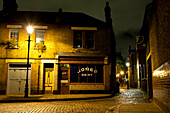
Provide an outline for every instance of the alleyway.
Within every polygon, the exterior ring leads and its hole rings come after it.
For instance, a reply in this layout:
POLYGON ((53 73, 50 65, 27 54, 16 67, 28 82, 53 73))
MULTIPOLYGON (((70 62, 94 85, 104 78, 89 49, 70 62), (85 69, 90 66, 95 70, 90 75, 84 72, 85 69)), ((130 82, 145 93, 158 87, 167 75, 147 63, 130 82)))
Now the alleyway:
POLYGON ((99 99, 83 100, 65 101, 54 101, 38 102, 34 102, 16 103, 0 103, 0 113, 21 113, 25 112, 34 113, 40 113, 38 112, 45 113, 67 113, 71 113, 69 112, 76 113, 81 112, 88 113, 92 112, 93 113, 97 113, 114 112, 116 106, 118 106, 122 104, 135 103, 149 103, 148 99, 146 98, 145 97, 145 93, 141 91, 138 89, 131 89, 129 90, 125 89, 121 89, 120 92, 122 94, 118 94, 117 96, 110 98, 99 99))

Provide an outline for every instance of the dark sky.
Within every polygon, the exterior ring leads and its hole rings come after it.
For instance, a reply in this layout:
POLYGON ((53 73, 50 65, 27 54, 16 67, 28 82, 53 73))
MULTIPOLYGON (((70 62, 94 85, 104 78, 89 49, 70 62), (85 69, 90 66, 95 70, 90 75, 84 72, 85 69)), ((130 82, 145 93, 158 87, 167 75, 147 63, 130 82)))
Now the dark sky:
MULTIPOLYGON (((113 21, 114 32, 115 32, 117 44, 117 51, 121 51, 124 58, 128 57, 128 46, 131 45, 133 49, 134 47, 135 49, 135 42, 136 36, 140 29, 142 25, 143 18, 146 4, 150 3, 152 0, 17 0, 18 6, 19 6, 18 10, 33 11, 46 11, 57 12, 59 8, 63 8, 63 12, 80 12, 85 13, 98 19, 105 21, 104 11, 105 3, 106 1, 110 1, 111 13, 113 21)), ((0 11, 2 8, 2 1, 4 0, 0 0, 0 11)))

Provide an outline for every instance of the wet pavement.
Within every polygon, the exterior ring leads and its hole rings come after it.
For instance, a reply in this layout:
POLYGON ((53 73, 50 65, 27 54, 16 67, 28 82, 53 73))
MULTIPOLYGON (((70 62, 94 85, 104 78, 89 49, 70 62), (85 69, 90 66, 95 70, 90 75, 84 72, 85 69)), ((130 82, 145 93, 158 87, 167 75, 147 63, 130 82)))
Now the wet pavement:
POLYGON ((122 94, 119 94, 118 98, 115 99, 115 102, 119 103, 118 104, 109 108, 110 109, 105 112, 110 113, 114 113, 112 112, 117 113, 165 113, 154 103, 152 103, 152 101, 148 99, 147 94, 146 92, 141 91, 138 89, 131 89, 129 90, 125 89, 121 89, 120 93, 122 94))
POLYGON ((150 103, 149 99, 147 97, 147 93, 142 91, 138 89, 129 89, 131 90, 124 89, 120 89, 120 93, 118 98, 117 101, 119 101, 120 104, 134 103, 138 104, 136 103, 150 103))
POLYGON ((0 113, 23 113, 27 112, 32 113, 81 113, 104 113, 121 112, 125 112, 120 110, 127 110, 121 108, 127 105, 125 104, 137 105, 141 104, 150 103, 150 102, 146 97, 146 93, 143 92, 138 89, 132 89, 128 90, 124 89, 121 89, 119 94, 118 95, 111 98, 93 99, 75 100, 69 101, 71 100, 64 101, 66 100, 60 101, 53 101, 35 102, 26 102, 8 103, 0 103, 0 113))

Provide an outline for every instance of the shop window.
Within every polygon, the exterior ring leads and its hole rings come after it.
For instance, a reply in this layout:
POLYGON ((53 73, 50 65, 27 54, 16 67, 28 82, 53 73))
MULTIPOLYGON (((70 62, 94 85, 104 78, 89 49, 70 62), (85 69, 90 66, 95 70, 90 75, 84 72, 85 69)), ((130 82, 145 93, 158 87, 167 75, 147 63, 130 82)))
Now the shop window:
POLYGON ((103 65, 71 65, 70 76, 70 82, 73 83, 103 83, 103 65))
POLYGON ((74 37, 73 42, 73 47, 76 48, 94 48, 94 31, 90 30, 82 31, 84 30, 74 30, 74 34, 73 39, 74 37))
POLYGON ((69 64, 60 64, 59 66, 60 68, 64 67, 65 68, 69 68, 69 64))
POLYGON ((42 42, 44 45, 45 34, 45 30, 36 30, 36 43, 38 43, 42 42))

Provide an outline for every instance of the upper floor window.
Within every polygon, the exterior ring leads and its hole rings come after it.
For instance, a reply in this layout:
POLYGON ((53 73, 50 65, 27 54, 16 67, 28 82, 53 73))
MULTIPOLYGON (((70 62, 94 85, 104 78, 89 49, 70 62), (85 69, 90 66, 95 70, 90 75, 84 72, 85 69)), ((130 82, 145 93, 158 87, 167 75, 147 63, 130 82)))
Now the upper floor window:
POLYGON ((85 39, 85 48, 94 48, 94 31, 86 31, 86 32, 85 36, 86 34, 85 39))
POLYGON ((20 29, 10 29, 9 32, 9 48, 17 48, 18 46, 19 30, 20 29))
POLYGON ((36 43, 38 43, 42 42, 44 45, 45 35, 45 30, 36 30, 36 43))
POLYGON ((10 29, 10 32, 9 39, 16 39, 18 42, 19 33, 19 29, 10 29))
POLYGON ((94 48, 94 31, 92 30, 74 30, 74 34, 73 39, 74 37, 73 42, 73 47, 76 48, 94 48))
POLYGON ((80 31, 76 30, 75 32, 74 30, 74 43, 73 41, 74 45, 73 43, 74 47, 75 48, 82 48, 82 39, 83 39, 82 35, 82 31, 80 31))

